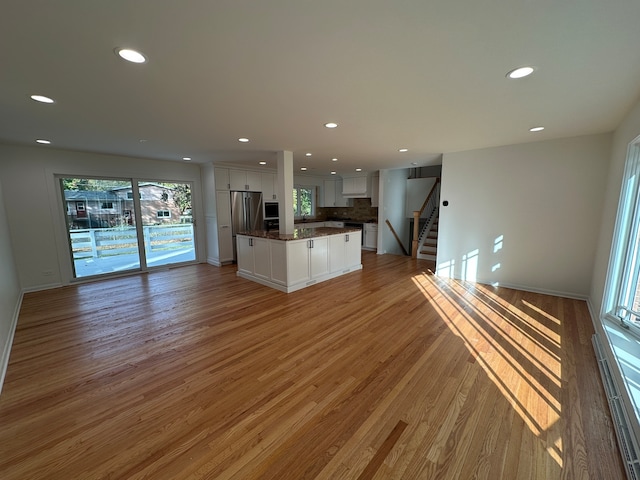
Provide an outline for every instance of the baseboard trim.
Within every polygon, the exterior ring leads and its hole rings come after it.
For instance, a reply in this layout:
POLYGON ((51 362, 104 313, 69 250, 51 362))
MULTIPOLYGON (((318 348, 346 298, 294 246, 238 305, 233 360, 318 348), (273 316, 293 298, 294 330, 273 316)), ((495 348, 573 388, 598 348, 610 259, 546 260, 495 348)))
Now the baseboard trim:
POLYGON ((13 342, 17 325, 19 314, 24 296, 24 292, 21 292, 19 296, 18 301, 15 308, 8 335, 4 345, 2 347, 2 351, 0 351, 0 394, 1 394, 8 366, 11 349, 13 342))
POLYGON ((441 276, 436 273, 437 277, 445 279, 451 278, 460 281, 466 281, 472 283, 477 283, 491 286, 508 288, 516 290, 548 295, 565 298, 589 301, 589 296, 572 292, 567 292, 544 289, 522 285, 510 283, 497 282, 483 279, 478 279, 475 281, 465 280, 461 278, 454 278, 447 276, 441 276))
POLYGON ((211 265, 219 267, 222 265, 217 258, 208 257, 207 259, 207 263, 211 265))
MULTIPOLYGON (((558 291, 525 286, 516 284, 503 283, 499 283, 498 287, 499 286, 524 291, 548 295, 565 298, 581 300, 587 301, 589 297, 586 295, 570 292, 558 291)), ((490 282, 480 282, 482 283, 491 284, 490 282)))
POLYGON ((23 289, 23 294, 26 293, 36 292, 46 290, 63 287, 64 285, 61 283, 54 283, 50 284, 46 284, 33 287, 30 287, 23 289))

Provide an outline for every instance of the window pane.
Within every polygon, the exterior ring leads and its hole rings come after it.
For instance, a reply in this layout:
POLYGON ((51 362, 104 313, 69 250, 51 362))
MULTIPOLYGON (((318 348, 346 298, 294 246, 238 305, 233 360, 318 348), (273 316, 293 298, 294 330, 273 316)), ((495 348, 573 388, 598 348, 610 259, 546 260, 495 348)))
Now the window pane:
POLYGON ((312 190, 305 188, 301 188, 299 193, 300 195, 300 209, 301 215, 310 216, 312 213, 312 190))
POLYGON ((65 206, 67 228, 74 269, 74 277, 78 278, 122 271, 139 269, 140 265, 136 230, 133 218, 130 213, 133 209, 132 200, 127 199, 127 192, 131 192, 131 182, 113 179, 60 178, 65 206))
POLYGON ((293 188, 293 203, 294 217, 311 216, 315 216, 315 187, 302 187, 298 186, 293 188))
POLYGON ((294 187, 293 192, 293 209, 294 217, 302 216, 299 214, 298 197, 298 189, 294 187))
POLYGON ((139 182, 138 184, 146 261, 148 267, 185 262, 195 260, 194 234, 192 218, 191 189, 190 183, 139 182))
POLYGON ((612 259, 603 301, 607 315, 620 318, 635 328, 640 327, 640 318, 635 314, 640 312, 640 184, 639 180, 640 168, 640 148, 635 144, 630 150, 626 165, 617 217, 612 259))

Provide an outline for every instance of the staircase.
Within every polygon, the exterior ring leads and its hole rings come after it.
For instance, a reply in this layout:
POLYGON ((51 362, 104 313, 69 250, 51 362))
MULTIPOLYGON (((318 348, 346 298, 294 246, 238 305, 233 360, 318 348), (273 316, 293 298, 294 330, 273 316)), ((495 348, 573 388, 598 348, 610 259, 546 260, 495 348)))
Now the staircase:
POLYGON ((412 247, 412 256, 421 259, 436 261, 438 229, 440 190, 440 179, 438 178, 432 189, 426 199, 420 211, 414 211, 414 239, 412 247), (418 226, 422 217, 426 219, 421 231, 418 234, 418 226))
POLYGON ((439 208, 434 212, 435 217, 433 222, 428 230, 424 229, 423 228, 424 234, 421 233, 420 239, 418 246, 417 258, 436 261, 437 251, 438 225, 438 218, 439 208))

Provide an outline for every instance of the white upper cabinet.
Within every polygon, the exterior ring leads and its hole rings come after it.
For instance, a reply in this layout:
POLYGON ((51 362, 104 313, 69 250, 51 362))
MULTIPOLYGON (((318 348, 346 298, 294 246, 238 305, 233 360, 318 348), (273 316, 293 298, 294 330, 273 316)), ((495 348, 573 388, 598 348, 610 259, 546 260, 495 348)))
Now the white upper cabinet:
POLYGON ((348 198, 342 194, 343 186, 343 180, 336 180, 335 187, 335 207, 348 207, 349 203, 348 198))
POLYGON ((231 190, 248 191, 262 191, 261 180, 261 173, 250 171, 229 169, 229 181, 231 190))
POLYGON ((342 180, 325 180, 323 183, 324 192, 323 203, 322 207, 348 207, 348 199, 342 195, 342 180))
POLYGON ((249 191, 256 191, 261 192, 262 188, 261 181, 262 173, 258 172, 248 171, 246 173, 247 182, 247 186, 249 191))
POLYGON ((336 206, 335 201, 336 187, 335 180, 324 180, 323 185, 324 192, 323 201, 323 207, 332 207, 336 206))
POLYGON ((230 190, 229 177, 229 169, 225 168, 216 167, 214 168, 215 186, 216 190, 230 190))
POLYGON ((270 173, 261 173, 261 182, 263 197, 263 201, 273 200, 277 200, 277 189, 276 184, 275 175, 270 173))

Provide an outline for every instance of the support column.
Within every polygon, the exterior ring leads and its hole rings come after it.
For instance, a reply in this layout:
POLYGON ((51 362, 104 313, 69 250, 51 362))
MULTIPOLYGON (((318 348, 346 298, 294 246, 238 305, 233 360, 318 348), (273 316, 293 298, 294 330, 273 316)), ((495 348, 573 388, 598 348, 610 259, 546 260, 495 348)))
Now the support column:
POLYGON ((279 232, 282 234, 293 234, 294 228, 293 194, 293 153, 290 151, 277 151, 277 171, 279 207, 279 232))

